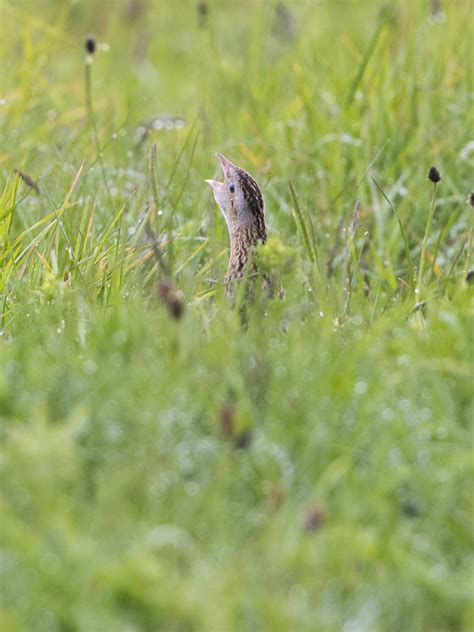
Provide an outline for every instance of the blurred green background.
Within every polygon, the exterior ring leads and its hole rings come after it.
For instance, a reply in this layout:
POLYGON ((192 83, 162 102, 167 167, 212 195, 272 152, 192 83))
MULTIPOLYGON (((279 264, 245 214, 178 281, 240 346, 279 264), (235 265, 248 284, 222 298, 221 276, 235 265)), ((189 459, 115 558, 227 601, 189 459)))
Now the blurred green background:
POLYGON ((467 631, 473 628, 472 509, 472 208, 465 202, 473 188, 472 2, 283 1, 183 2, 133 0, 94 2, 2 0, 0 8, 2 70, 0 74, 0 334, 0 629, 8 632, 275 631, 467 631), (231 309, 222 294, 229 238, 204 179, 218 175, 217 150, 253 174, 262 187, 271 242, 260 258, 284 284, 285 301, 258 295, 242 320, 242 309, 231 309), (184 316, 174 319, 163 291, 163 274, 150 242, 150 232, 158 238, 184 316), (90 33, 97 39, 97 51, 88 60, 83 42, 90 33), (436 188, 426 177, 434 164, 443 178, 436 188))

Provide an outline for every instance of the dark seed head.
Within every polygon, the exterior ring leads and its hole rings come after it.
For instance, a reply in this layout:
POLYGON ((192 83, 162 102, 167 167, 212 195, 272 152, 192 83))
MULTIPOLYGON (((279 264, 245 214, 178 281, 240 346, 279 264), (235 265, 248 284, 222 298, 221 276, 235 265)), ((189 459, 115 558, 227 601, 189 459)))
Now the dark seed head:
POLYGON ((204 27, 206 23, 208 16, 208 7, 207 3, 203 0, 202 0, 197 3, 197 10, 199 26, 204 27))
POLYGON ((428 177, 429 180, 435 184, 436 184, 441 181, 441 176, 440 172, 436 167, 432 166, 429 170, 428 177))
POLYGON ((234 445, 236 450, 247 450, 250 446, 252 439, 252 435, 251 431, 247 430, 248 431, 242 431, 235 439, 234 445))
POLYGON ((468 195, 468 200, 467 200, 471 207, 474 208, 474 192, 471 192, 469 196, 468 195))
POLYGON ((269 508, 273 511, 277 511, 282 505, 285 499, 286 495, 285 489, 280 485, 276 482, 270 490, 267 496, 267 501, 269 508))
POLYGON ((302 520, 303 524, 303 528, 307 531, 316 531, 323 527, 326 521, 326 514, 322 508, 318 506, 313 504, 308 504, 305 508, 303 512, 302 520))
POLYGON ((171 279, 166 279, 159 283, 158 289, 160 297, 163 302, 166 306, 170 315, 176 320, 180 320, 184 312, 184 305, 175 289, 171 279))
POLYGON ((17 169, 15 169, 15 171, 23 181, 39 195, 40 194, 40 190, 38 184, 27 174, 17 169))
POLYGON ((202 17, 206 17, 208 13, 208 7, 207 2, 203 1, 205 0, 200 0, 197 4, 197 8, 198 14, 202 17))
POLYGON ((170 300, 168 307, 169 311, 171 315, 175 320, 180 320, 183 314, 184 310, 182 301, 176 296, 170 300))
POLYGON ((425 309, 427 305, 427 301, 426 300, 416 303, 413 309, 413 312, 422 311, 424 314, 425 309))
POLYGON ((470 285, 474 283, 474 270, 469 270, 466 275, 466 282, 470 285))
POLYGON ((414 518, 418 516, 420 514, 420 510, 418 506, 415 502, 408 500, 407 500, 402 503, 401 508, 402 512, 406 517, 410 518, 414 518))
POLYGON ((86 37, 84 44, 87 53, 91 54, 92 55, 95 53, 96 49, 96 40, 94 36, 90 35, 86 37))
POLYGON ((232 402, 226 402, 221 408, 219 412, 219 422, 221 435, 225 438, 231 438, 234 432, 235 408, 232 402))

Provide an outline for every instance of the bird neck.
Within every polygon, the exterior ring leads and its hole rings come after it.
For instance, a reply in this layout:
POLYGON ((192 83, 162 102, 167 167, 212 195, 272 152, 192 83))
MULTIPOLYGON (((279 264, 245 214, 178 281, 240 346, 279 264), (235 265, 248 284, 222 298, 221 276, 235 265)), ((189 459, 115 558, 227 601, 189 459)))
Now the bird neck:
POLYGON ((250 256, 251 249, 259 243, 265 243, 267 236, 266 228, 264 222, 260 228, 254 225, 236 227, 229 231, 230 235, 230 253, 228 269, 226 277, 228 281, 242 276, 244 268, 250 256))

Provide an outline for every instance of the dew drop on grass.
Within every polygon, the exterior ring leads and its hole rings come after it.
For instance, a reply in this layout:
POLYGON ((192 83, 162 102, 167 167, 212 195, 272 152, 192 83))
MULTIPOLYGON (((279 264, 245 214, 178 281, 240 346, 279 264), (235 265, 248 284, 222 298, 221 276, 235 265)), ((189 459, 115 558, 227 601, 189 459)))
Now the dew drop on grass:
POLYGON ((411 402, 407 399, 400 399, 398 403, 398 406, 401 411, 405 413, 409 412, 411 408, 411 402))
POLYGON ((106 425, 105 430, 105 434, 109 441, 113 442, 117 442, 122 438, 123 434, 123 430, 118 424, 111 422, 106 425))
POLYGON ((95 362, 91 360, 87 360, 84 362, 83 369, 85 374, 88 375, 93 375, 97 370, 97 366, 95 362))
POLYGON ((417 454, 417 462, 421 465, 427 465, 430 461, 430 453, 426 450, 420 450, 417 454))
POLYGON ((284 319, 280 321, 279 326, 280 330, 282 333, 286 333, 288 329, 289 321, 285 319, 284 319))
POLYGON ((428 408, 424 407, 426 408, 422 408, 419 412, 420 419, 423 421, 430 421, 432 418, 432 411, 428 408))
POLYGON ((392 465, 400 465, 402 462, 402 456, 399 448, 391 448, 388 453, 389 461, 392 465))
POLYGON ((195 496, 199 491, 199 486, 196 482, 192 481, 190 481, 185 484, 185 492, 191 496, 195 496))
POLYGON ((355 388, 355 393, 358 395, 363 395, 367 392, 368 388, 368 387, 367 383, 363 381, 360 381, 356 383, 355 388))
POLYGON ((462 148, 459 154, 461 160, 465 161, 469 159, 472 153, 474 153, 474 140, 471 140, 462 148))

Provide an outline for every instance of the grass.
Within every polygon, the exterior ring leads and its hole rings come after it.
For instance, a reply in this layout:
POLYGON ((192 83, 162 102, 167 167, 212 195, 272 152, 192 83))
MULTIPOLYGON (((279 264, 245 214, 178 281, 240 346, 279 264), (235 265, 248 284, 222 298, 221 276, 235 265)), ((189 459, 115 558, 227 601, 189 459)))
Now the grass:
POLYGON ((21 2, 1 4, 0 163, 0 322, 1 630, 92 632, 282 630, 444 631, 473 629, 472 288, 465 278, 472 265, 472 209, 464 202, 472 189, 472 38, 467 27, 474 11, 473 2, 442 3, 444 19, 432 18, 428 2, 394 2, 382 9, 378 2, 209 3, 199 16, 196 2, 21 2), (229 239, 204 181, 218 172, 214 151, 221 151, 254 174, 264 189, 271 240, 261 261, 281 278, 287 298, 270 301, 260 295, 247 310, 247 328, 222 295, 229 239), (86 72, 84 37, 94 31, 100 46, 86 72), (426 176, 434 164, 443 176, 436 189, 426 176), (173 317, 173 304, 185 307, 181 318, 173 317))

